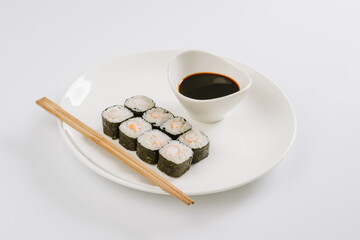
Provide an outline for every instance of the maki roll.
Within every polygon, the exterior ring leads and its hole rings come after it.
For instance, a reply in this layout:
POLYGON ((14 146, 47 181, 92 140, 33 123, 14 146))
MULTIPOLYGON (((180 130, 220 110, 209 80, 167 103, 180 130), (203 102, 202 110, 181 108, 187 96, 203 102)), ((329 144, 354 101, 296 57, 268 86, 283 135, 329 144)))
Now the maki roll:
POLYGON ((113 139, 115 139, 119 138, 119 127, 120 123, 132 117, 133 117, 133 113, 128 109, 123 106, 119 105, 116 105, 109 107, 104 110, 101 115, 102 117, 102 122, 103 130, 104 134, 105 134, 113 139))
POLYGON ((137 95, 130 98, 126 99, 124 105, 133 112, 135 117, 141 117, 145 111, 146 111, 154 107, 155 107, 155 102, 151 99, 145 96, 139 95, 137 95))
POLYGON ((142 134, 152 129, 152 128, 151 124, 147 122, 143 119, 139 117, 135 117, 137 118, 132 118, 125 121, 120 124, 119 131, 119 143, 124 147, 129 150, 134 151, 136 150, 137 142, 137 138, 142 134))
POLYGON ((161 130, 167 134, 174 140, 175 140, 182 134, 191 129, 192 126, 191 126, 189 122, 187 122, 184 118, 180 117, 176 117, 166 121, 162 124, 160 126, 160 130, 161 130))
POLYGON ((158 130, 151 130, 139 136, 137 140, 137 148, 136 153, 139 158, 146 162, 151 164, 155 164, 158 162, 159 154, 159 149, 169 142, 171 138, 162 132, 158 130))
POLYGON ((193 152, 190 148, 183 144, 178 141, 171 141, 159 150, 159 158, 157 166, 159 170, 172 177, 179 177, 189 170, 193 156, 193 152))
POLYGON ((191 129, 179 137, 179 141, 184 144, 191 148, 193 150, 194 156, 193 154, 192 164, 196 163, 207 157, 209 154, 209 148, 210 142, 208 137, 203 133, 197 129, 191 129))
POLYGON ((153 128, 159 129, 160 125, 167 120, 174 117, 173 114, 166 110, 160 107, 156 107, 146 111, 143 115, 143 118, 147 121, 152 124, 153 128))

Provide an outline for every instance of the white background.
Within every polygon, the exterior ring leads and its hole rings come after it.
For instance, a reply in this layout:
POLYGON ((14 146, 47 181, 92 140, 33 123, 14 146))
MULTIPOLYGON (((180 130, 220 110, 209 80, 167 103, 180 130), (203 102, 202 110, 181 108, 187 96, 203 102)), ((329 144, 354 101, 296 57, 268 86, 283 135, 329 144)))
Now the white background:
POLYGON ((0 145, 0 239, 243 239, 360 239, 360 76, 360 4, 356 1, 249 1, 9 1, 1 0, 0 5, 0 104, 1 108, 0 145), (172 197, 140 192, 109 181, 97 175, 80 163, 65 145, 58 131, 55 119, 35 104, 35 100, 45 95, 58 103, 69 85, 86 70, 109 59, 137 52, 163 49, 200 49, 231 58, 249 65, 270 78, 287 94, 297 113, 298 129, 294 144, 286 157, 277 167, 255 182, 234 190, 205 196, 194 196, 195 205, 189 207, 172 197))

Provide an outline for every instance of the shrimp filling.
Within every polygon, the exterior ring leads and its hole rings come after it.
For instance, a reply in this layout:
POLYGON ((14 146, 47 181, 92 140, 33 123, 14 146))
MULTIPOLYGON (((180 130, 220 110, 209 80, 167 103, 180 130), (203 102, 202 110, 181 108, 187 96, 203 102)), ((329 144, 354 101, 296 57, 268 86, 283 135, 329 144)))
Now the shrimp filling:
POLYGON ((139 117, 135 118, 132 118, 120 124, 120 131, 126 135, 132 138, 136 138, 140 136, 142 134, 152 129, 152 128, 151 124, 147 122, 143 119, 139 117))
POLYGON ((189 158, 193 156, 193 153, 191 149, 185 145, 177 141, 171 141, 166 145, 162 148, 161 148, 159 152, 162 156, 168 160, 177 164, 180 164, 188 160, 189 160, 189 158))

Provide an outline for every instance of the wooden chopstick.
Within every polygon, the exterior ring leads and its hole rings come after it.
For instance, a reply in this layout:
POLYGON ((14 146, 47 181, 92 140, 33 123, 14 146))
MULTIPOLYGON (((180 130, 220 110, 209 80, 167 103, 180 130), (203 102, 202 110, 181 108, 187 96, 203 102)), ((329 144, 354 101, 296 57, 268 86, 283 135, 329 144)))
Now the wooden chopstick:
POLYGON ((102 135, 97 132, 73 116, 58 105, 47 98, 44 97, 36 101, 35 103, 44 109, 82 134, 110 153, 114 156, 121 160, 130 167, 161 188, 165 191, 174 196, 188 205, 195 203, 192 199, 176 187, 137 159, 132 156, 127 152, 111 141, 107 139, 102 135))

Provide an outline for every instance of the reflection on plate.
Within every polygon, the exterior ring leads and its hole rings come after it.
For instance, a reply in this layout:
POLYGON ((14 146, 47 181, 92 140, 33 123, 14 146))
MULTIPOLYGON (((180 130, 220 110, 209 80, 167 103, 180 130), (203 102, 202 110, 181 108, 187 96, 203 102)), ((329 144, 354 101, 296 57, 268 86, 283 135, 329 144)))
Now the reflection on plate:
MULTIPOLYGON (((257 72, 242 64, 234 62, 251 76, 253 80, 253 86, 243 101, 231 111, 223 121, 213 124, 200 123, 190 118, 171 92, 167 79, 167 67, 169 62, 179 51, 169 51, 147 52, 124 57, 108 62, 89 71, 74 82, 65 95, 61 103, 62 107, 97 131, 102 133, 101 113, 106 107, 116 104, 123 104, 126 98, 137 94, 145 95, 153 99, 158 105, 167 109, 175 115, 183 116, 194 126, 206 133, 209 137, 211 142, 210 154, 208 158, 192 166, 190 170, 180 178, 172 178, 165 175, 154 166, 147 165, 163 176, 187 194, 192 195, 199 195, 219 192, 239 187, 256 179, 274 167, 284 156, 289 149, 295 136, 296 124, 294 112, 288 100, 281 90, 272 82, 257 72)), ((72 151, 86 166, 102 176, 113 181, 132 188, 153 193, 166 194, 163 190, 153 184, 89 140, 65 124, 59 122, 59 127, 63 137, 72 151)), ((131 155, 136 156, 134 151, 131 155)))

